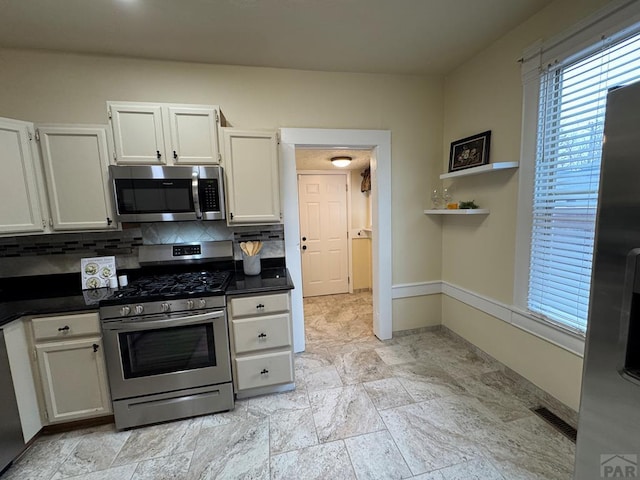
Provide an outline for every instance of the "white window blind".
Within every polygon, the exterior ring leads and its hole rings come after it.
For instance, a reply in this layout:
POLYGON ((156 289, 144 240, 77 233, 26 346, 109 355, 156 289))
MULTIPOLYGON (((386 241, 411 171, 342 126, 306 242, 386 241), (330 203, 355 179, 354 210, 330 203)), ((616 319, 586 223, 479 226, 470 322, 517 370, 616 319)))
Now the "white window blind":
POLYGON ((549 66, 541 75, 536 165, 533 195, 533 209, 528 301, 528 307, 531 312, 571 330, 584 333, 587 323, 602 142, 607 91, 612 87, 625 85, 640 80, 640 35, 636 34, 615 42, 610 39, 595 53, 575 56, 573 61, 549 66))

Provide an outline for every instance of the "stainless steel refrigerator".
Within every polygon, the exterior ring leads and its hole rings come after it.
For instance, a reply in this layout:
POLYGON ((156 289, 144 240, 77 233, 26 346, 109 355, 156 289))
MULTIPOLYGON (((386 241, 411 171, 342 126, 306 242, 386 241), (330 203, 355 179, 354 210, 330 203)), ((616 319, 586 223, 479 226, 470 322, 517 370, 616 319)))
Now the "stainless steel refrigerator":
POLYGON ((640 456, 640 82, 610 91, 607 98, 602 163, 595 244, 595 252, 585 353, 576 456, 575 480, 586 480, 606 478, 640 478, 639 460, 640 456))

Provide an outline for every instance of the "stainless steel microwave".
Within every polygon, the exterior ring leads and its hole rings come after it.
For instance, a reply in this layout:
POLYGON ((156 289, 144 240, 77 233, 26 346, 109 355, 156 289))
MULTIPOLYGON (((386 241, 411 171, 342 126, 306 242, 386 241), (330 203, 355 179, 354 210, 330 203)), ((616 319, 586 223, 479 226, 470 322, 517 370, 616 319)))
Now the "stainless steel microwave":
POLYGON ((223 171, 221 166, 119 166, 109 166, 110 177, 115 203, 116 219, 121 222, 147 222, 203 220, 221 220, 225 218, 223 171))

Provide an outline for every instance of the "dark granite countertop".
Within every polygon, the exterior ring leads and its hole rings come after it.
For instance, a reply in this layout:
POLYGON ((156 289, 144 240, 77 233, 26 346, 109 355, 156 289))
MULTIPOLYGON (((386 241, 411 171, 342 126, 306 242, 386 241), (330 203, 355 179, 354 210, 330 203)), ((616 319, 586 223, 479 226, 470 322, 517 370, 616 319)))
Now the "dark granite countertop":
MULTIPOLYGON (((106 288, 91 290, 81 290, 80 273, 6 278, 0 278, 0 327, 23 316, 98 310, 100 300, 106 298, 112 294, 113 290, 106 288)), ((235 273, 226 291, 227 295, 236 295, 271 292, 294 289, 294 285, 286 268, 282 267, 263 268, 260 275, 252 276, 245 276, 241 271, 235 273)), ((136 272, 127 272, 135 277, 136 272)))
POLYGON ((99 300, 111 294, 111 290, 105 288, 93 290, 81 290, 80 273, 67 274, 4 278, 0 279, 0 327, 23 316, 93 310, 97 311, 99 300))
POLYGON ((235 295, 261 293, 295 289, 287 268, 281 267, 277 268, 262 268, 260 275, 245 275, 241 272, 236 272, 229 285, 226 291, 226 295, 235 295))

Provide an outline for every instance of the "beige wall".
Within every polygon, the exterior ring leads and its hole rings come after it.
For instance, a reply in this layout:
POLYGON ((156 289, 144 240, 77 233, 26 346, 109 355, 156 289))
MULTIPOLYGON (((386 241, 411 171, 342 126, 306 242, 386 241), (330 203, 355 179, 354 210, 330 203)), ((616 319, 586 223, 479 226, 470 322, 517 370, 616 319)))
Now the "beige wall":
POLYGON ((371 240, 367 238, 354 238, 352 241, 352 258, 353 286, 354 290, 367 289, 372 289, 372 264, 371 260, 372 256, 371 245, 371 240))
POLYGON ((350 229, 360 229, 371 225, 371 204, 370 200, 371 196, 371 192, 362 192, 361 189, 362 178, 361 173, 363 169, 356 169, 351 171, 351 183, 350 187, 351 195, 351 208, 350 229))
MULTIPOLYGON (((451 141, 487 130, 492 130, 491 162, 519 160, 521 135, 522 93, 519 59, 523 50, 539 39, 545 40, 561 32, 608 2, 600 0, 561 0, 553 3, 451 73, 445 80, 445 102, 442 168, 446 172, 448 147, 451 141)), ((457 179, 453 185, 456 200, 475 200, 479 206, 492 210, 488 217, 452 218, 445 221, 443 228, 442 276, 444 280, 507 304, 513 304, 513 296, 518 172, 514 170, 457 179)), ((447 299, 443 303, 443 323, 572 407, 578 409, 582 362, 580 358, 516 328, 489 317, 476 310, 461 307, 455 300, 447 299)))
MULTIPOLYGON (((439 225, 427 222, 421 211, 427 206, 428 195, 424 185, 430 183, 439 170, 438 159, 442 158, 443 81, 441 77, 428 77, 333 73, 157 61, 8 49, 0 49, 0 115, 36 122, 107 123, 105 101, 110 100, 218 104, 231 126, 246 128, 310 127, 327 128, 389 129, 392 137, 392 179, 393 283, 406 283, 440 279, 441 269, 441 231, 439 225), (430 248, 405 255, 417 241, 430 248)), ((394 322, 402 326, 405 313, 413 319, 416 315, 407 301, 399 300, 393 303, 399 316, 394 322)), ((425 298, 420 306, 431 317, 440 317, 440 305, 425 298)))
POLYGON ((363 179, 361 176, 362 169, 351 171, 351 208, 350 231, 352 235, 352 266, 353 276, 352 280, 354 290, 367 289, 372 289, 372 261, 371 240, 368 238, 358 238, 355 232, 363 228, 371 225, 371 211, 370 192, 361 192, 361 184, 363 179))
POLYGON ((393 315, 394 319, 393 326, 393 332, 398 331, 430 326, 436 326, 441 324, 441 295, 430 295, 428 296, 421 296, 398 299, 394 300, 393 305, 393 315))

